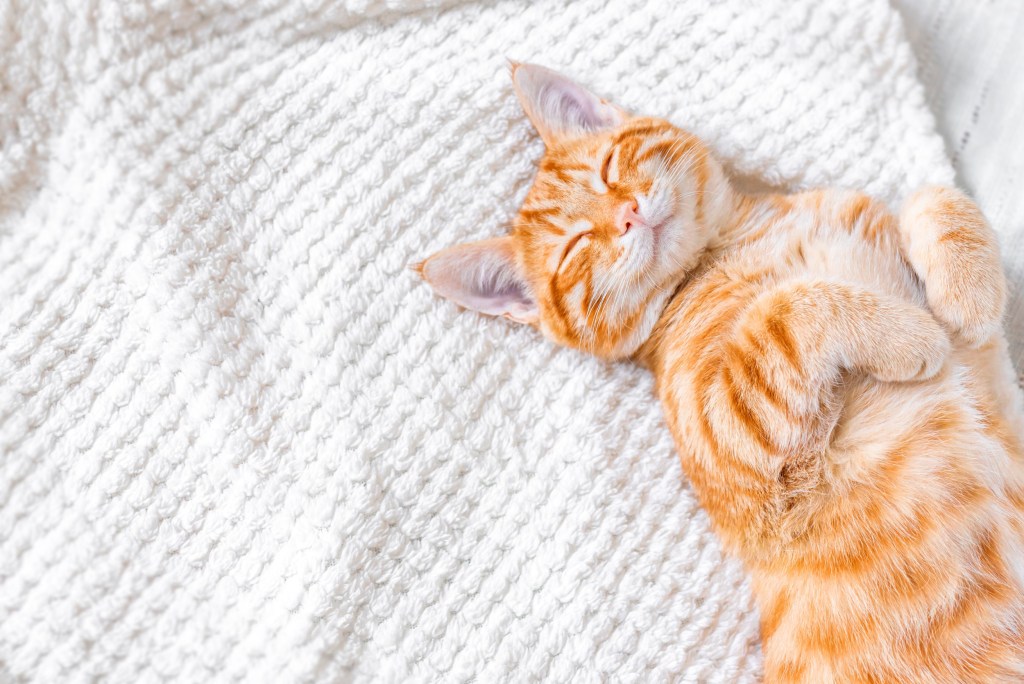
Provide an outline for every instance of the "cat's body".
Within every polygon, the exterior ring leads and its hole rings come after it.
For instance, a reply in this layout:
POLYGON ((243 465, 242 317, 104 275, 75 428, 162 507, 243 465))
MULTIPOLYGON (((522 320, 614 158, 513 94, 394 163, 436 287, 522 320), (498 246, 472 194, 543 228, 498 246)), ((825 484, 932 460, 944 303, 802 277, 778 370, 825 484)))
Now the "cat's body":
MULTIPOLYGON (((750 568, 762 618, 766 671, 771 681, 880 682, 1024 681, 1024 475, 1022 411, 1001 334, 976 349, 960 343, 937 375, 912 382, 881 382, 867 374, 840 373, 835 362, 826 362, 819 376, 810 357, 846 345, 919 345, 922 355, 895 361, 896 374, 911 378, 935 365, 925 342, 914 343, 922 322, 878 319, 857 322, 866 340, 830 317, 852 297, 887 296, 924 307, 925 290, 902 254, 899 221, 861 195, 835 191, 759 200, 767 207, 736 231, 736 239, 710 252, 669 304, 642 355, 656 375, 660 396, 687 475, 723 540, 750 568), (821 317, 821 327, 788 319, 800 316, 821 317)), ((883 348, 880 362, 893 363, 883 348)))
POLYGON ((530 323, 554 340, 609 358, 634 357, 652 369, 685 472, 724 542, 749 568, 761 613, 766 681, 968 682, 1024 680, 1024 413, 999 322, 1006 292, 993 235, 971 202, 954 191, 927 188, 911 199, 899 220, 865 195, 835 191, 755 196, 738 194, 708 151, 696 138, 660 120, 634 118, 548 70, 523 66, 514 73, 518 93, 549 148, 511 236, 445 250, 424 263, 423 274, 437 290, 465 306, 530 323))

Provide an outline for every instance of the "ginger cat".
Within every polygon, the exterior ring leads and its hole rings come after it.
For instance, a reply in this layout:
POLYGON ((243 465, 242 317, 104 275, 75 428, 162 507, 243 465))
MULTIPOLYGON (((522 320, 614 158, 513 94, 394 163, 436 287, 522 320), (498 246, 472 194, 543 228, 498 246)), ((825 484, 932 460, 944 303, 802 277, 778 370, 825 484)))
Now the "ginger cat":
POLYGON ((896 216, 864 194, 831 190, 785 195, 745 195, 734 188, 721 166, 699 139, 663 120, 632 116, 555 72, 534 65, 512 65, 517 95, 547 146, 538 174, 509 235, 442 250, 418 267, 435 291, 464 307, 530 324, 554 341, 609 359, 633 358, 652 369, 684 470, 724 544, 748 567, 759 605, 767 682, 1024 682, 1024 400, 1014 378, 1001 325, 1006 289, 994 236, 974 203, 953 189, 920 189, 896 216))

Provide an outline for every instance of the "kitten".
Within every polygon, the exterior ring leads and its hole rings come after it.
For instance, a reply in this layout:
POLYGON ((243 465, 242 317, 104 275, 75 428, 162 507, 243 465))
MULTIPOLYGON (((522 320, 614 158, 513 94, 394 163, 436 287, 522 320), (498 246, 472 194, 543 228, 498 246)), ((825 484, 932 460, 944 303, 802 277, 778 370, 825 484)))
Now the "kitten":
POLYGON ((725 546, 742 559, 751 574, 761 617, 766 682, 1024 682, 1024 413, 1001 326, 1006 289, 994 236, 974 203, 953 189, 926 188, 913 195, 898 218, 864 194, 829 190, 789 195, 740 194, 704 143, 663 120, 632 116, 555 72, 533 65, 512 65, 516 93, 547 146, 537 176, 509 235, 445 249, 418 266, 436 292, 467 308, 531 325, 556 342, 610 359, 633 358, 651 368, 685 472, 725 546))

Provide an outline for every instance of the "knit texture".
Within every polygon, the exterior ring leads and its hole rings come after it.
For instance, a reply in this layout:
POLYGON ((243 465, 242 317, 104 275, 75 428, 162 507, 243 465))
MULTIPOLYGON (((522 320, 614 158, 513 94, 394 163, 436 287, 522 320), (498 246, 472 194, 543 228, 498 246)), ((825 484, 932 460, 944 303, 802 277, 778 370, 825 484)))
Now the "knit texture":
POLYGON ((896 15, 883 0, 666 1, 626 0, 445 2, 425 0, 8 0, 0 15, 0 680, 41 682, 628 681, 748 682, 758 673, 757 617, 741 567, 726 559, 682 475, 647 374, 630 364, 607 364, 551 345, 529 330, 464 312, 434 297, 407 266, 444 245, 503 232, 524 194, 542 149, 514 97, 504 57, 557 67, 636 112, 665 116, 706 138, 736 174, 780 187, 848 185, 894 200, 921 184, 953 179, 896 15))

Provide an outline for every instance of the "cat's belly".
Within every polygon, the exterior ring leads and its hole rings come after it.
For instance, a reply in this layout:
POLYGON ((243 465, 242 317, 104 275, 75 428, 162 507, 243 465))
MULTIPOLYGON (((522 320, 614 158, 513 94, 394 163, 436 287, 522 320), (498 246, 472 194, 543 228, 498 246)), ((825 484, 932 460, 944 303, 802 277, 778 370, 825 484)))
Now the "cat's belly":
MULTIPOLYGON (((792 665, 792 654, 799 653, 805 681, 849 681, 866 679, 858 663, 872 662, 880 681, 918 681, 926 672, 942 681, 956 680, 961 655, 969 653, 993 673, 1020 673, 1024 667, 1024 481, 1019 438, 995 417, 1002 411, 993 394, 985 394, 975 366, 979 358, 999 353, 999 349, 956 353, 939 377, 920 383, 882 383, 869 379, 852 380, 845 389, 843 409, 825 454, 820 490, 792 503, 785 545, 778 553, 748 558, 761 610, 767 669, 777 672, 792 665), (891 653, 888 662, 876 659, 879 653, 891 653)), ((986 682, 981 670, 966 679, 986 682)))
POLYGON ((956 459, 959 467, 971 466, 971 472, 993 492, 1001 495, 1006 488, 1024 490, 1024 396, 1016 383, 1006 350, 1005 338, 1000 336, 979 349, 956 346, 942 373, 926 381, 910 383, 884 383, 862 375, 850 380, 841 392, 841 409, 826 452, 830 475, 837 482, 856 482, 872 475, 880 460, 896 451, 920 459, 917 474, 944 467, 944 461, 956 459))

